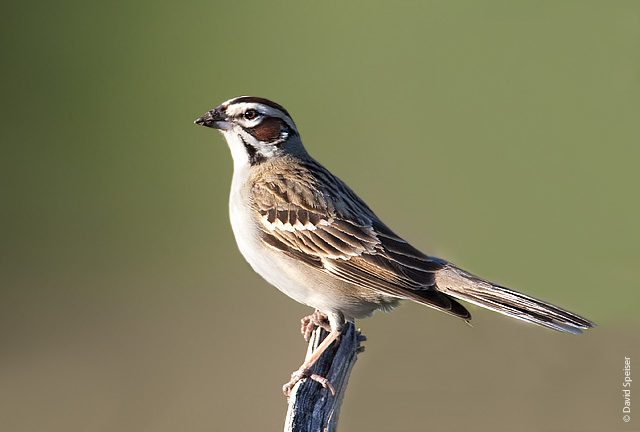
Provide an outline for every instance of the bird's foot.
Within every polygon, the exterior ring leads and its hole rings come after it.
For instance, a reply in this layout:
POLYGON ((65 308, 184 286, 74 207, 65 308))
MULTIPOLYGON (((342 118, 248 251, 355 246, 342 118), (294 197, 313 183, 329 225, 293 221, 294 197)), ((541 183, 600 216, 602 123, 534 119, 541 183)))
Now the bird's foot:
POLYGON ((335 396, 335 389, 328 379, 317 374, 311 372, 310 368, 301 367, 301 368, 292 373, 290 381, 283 386, 283 391, 286 397, 289 398, 292 390, 297 383, 305 378, 309 378, 317 382, 330 391, 333 396, 335 396))
POLYGON ((316 329, 316 328, 321 327, 330 332, 331 328, 329 320, 327 315, 319 311, 317 311, 312 314, 304 317, 301 320, 301 332, 305 340, 306 340, 308 343, 312 334, 316 329))

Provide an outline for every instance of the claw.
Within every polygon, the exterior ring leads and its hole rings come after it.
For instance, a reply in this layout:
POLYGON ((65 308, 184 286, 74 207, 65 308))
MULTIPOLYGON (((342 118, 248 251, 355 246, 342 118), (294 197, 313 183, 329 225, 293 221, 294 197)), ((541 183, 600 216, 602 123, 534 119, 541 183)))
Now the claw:
POLYGON ((336 393, 335 389, 328 379, 317 374, 311 372, 310 368, 301 368, 296 371, 292 373, 290 381, 283 386, 283 392, 287 398, 289 398, 292 390, 298 382, 306 378, 309 378, 319 383, 324 388, 328 389, 334 397, 336 393))
POLYGON ((301 320, 301 332, 305 340, 305 341, 309 342, 312 334, 316 328, 321 327, 328 331, 331 331, 331 327, 327 315, 319 311, 317 311, 312 314, 304 317, 301 320))
POLYGON ((327 378, 321 376, 316 374, 312 374, 308 377, 315 381, 319 383, 323 388, 327 389, 331 392, 332 396, 335 396, 336 392, 334 387, 327 378))

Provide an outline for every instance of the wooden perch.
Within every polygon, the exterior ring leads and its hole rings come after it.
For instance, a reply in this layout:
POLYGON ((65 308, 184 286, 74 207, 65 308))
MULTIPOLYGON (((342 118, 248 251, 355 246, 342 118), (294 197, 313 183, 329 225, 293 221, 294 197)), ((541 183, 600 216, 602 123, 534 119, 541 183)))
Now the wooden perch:
MULTIPOLYGON (((355 328, 354 323, 347 323, 340 338, 327 349, 312 368, 313 373, 326 377, 334 387, 336 392, 333 397, 329 389, 324 388, 317 382, 307 378, 298 382, 292 390, 288 403, 288 409, 284 428, 284 432, 332 432, 336 430, 341 405, 347 386, 350 373, 357 359, 357 353, 361 351, 360 342, 366 339, 355 328)), ((317 328, 313 333, 308 345, 307 356, 313 351, 328 334, 323 328, 317 328)))

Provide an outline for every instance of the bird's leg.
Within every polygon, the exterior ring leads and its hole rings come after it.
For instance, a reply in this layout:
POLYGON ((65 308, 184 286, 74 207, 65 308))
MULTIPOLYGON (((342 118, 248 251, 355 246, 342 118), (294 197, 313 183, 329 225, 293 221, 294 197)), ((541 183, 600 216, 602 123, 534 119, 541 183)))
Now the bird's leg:
MULTIPOLYGON (((283 386, 283 392, 288 397, 296 384, 301 380, 305 378, 309 378, 321 384, 324 388, 328 388, 333 395, 335 395, 335 390, 333 386, 326 378, 311 372, 311 368, 330 345, 341 335, 344 324, 344 319, 342 315, 328 316, 317 310, 310 318, 314 316, 326 319, 330 325, 330 331, 326 338, 307 356, 300 368, 292 373, 290 381, 283 386)), ((325 323, 321 322, 320 325, 324 328, 325 323)), ((304 320, 310 317, 305 317, 303 320, 304 327, 304 320)))
POLYGON ((317 309, 313 314, 306 316, 301 319, 301 332, 305 340, 306 340, 308 343, 313 332, 316 328, 321 327, 330 333, 331 329, 330 322, 328 316, 317 309))
POLYGON ((330 345, 334 341, 340 336, 342 330, 332 330, 329 334, 303 363, 298 370, 292 373, 290 381, 283 386, 283 391, 288 398, 291 391, 297 382, 305 378, 309 378, 321 384, 324 388, 328 388, 331 392, 335 396, 335 390, 332 384, 324 377, 311 373, 310 369, 323 353, 330 345))

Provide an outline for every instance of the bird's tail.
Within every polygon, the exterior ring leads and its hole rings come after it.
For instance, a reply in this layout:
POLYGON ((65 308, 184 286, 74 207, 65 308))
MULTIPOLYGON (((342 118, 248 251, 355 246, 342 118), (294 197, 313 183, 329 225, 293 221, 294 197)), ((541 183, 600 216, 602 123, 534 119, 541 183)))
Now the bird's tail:
POLYGON ((594 323, 573 313, 548 303, 479 278, 450 264, 437 273, 436 282, 439 290, 451 296, 518 319, 545 327, 556 331, 582 335, 582 330, 596 327, 594 323))

